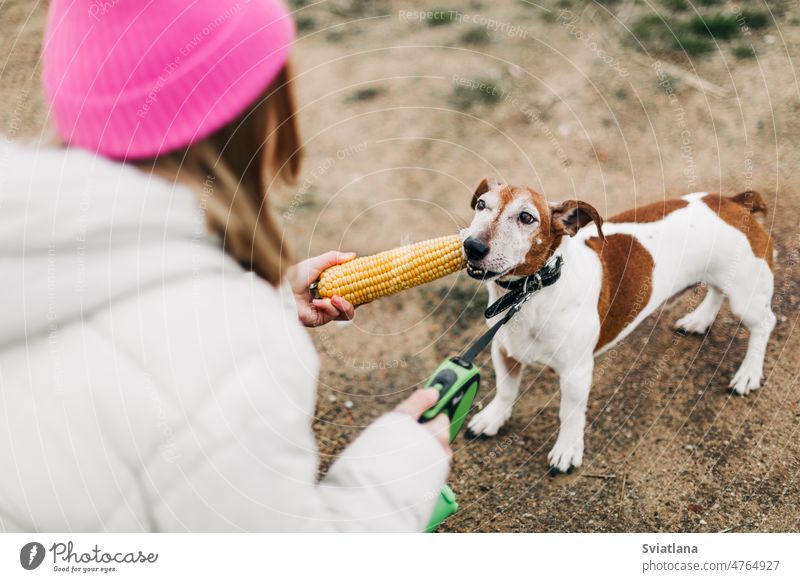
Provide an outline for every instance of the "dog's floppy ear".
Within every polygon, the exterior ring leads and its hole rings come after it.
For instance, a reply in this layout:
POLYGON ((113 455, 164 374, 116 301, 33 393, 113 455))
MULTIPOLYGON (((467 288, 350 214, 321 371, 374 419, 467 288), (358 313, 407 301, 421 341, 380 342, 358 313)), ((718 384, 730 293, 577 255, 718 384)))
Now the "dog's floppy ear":
POLYGON ((471 202, 471 208, 475 209, 478 199, 484 194, 498 185, 497 179, 492 178, 484 178, 480 183, 474 193, 471 202))
POLYGON ((580 200, 568 200, 552 206, 552 212, 551 223, 554 230, 559 233, 574 236, 578 230, 590 222, 594 222, 596 226, 599 237, 604 241, 604 235, 602 231, 603 219, 592 205, 580 200))

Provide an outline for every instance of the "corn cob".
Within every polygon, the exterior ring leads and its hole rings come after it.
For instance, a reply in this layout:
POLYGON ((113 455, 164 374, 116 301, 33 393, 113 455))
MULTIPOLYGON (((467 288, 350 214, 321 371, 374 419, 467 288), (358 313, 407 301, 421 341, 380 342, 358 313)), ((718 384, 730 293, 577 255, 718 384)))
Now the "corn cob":
POLYGON ((319 297, 330 297, 336 294, 355 305, 360 304, 438 279, 464 268, 465 264, 460 236, 454 235, 424 241, 408 245, 374 255, 359 257, 341 265, 336 265, 325 270, 316 283, 315 292, 319 297))

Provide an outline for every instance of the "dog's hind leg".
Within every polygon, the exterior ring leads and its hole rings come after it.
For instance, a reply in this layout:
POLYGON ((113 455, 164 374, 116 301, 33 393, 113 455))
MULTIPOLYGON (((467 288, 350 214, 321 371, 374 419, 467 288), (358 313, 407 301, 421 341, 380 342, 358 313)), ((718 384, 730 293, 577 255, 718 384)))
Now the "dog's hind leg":
POLYGON ((726 290, 732 311, 750 331, 746 356, 729 385, 737 394, 744 395, 759 388, 763 374, 763 366, 768 340, 777 320, 771 309, 771 303, 773 287, 773 273, 765 268, 756 272, 749 281, 740 281, 726 290))
POLYGON ((486 407, 469 421, 468 426, 467 437, 473 437, 481 435, 494 436, 510 417, 514 403, 518 395, 523 368, 523 364, 508 355, 497 339, 492 342, 491 349, 492 361, 494 366, 496 379, 496 395, 486 407))
POLYGON ((709 285, 706 295, 701 303, 695 309, 678 320, 675 325, 676 329, 681 330, 687 333, 705 334, 713 323, 719 311, 724 300, 724 295, 714 288, 709 285))
POLYGON ((582 463, 584 444, 584 438, 585 420, 588 398, 591 386, 594 362, 591 356, 586 360, 571 365, 565 370, 555 370, 559 373, 560 385, 560 403, 559 414, 560 426, 556 443, 548 455, 550 466, 550 472, 553 476, 558 473, 571 473, 573 468, 579 467, 582 463))

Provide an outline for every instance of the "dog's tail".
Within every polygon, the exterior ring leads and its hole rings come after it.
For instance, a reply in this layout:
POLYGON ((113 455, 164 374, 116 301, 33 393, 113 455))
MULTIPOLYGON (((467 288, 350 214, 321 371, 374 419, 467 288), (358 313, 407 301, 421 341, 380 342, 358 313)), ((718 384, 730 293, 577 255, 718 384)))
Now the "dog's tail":
POLYGON ((766 202, 761 194, 755 191, 748 190, 728 198, 732 201, 747 208, 752 214, 761 213, 766 215, 768 210, 766 202))

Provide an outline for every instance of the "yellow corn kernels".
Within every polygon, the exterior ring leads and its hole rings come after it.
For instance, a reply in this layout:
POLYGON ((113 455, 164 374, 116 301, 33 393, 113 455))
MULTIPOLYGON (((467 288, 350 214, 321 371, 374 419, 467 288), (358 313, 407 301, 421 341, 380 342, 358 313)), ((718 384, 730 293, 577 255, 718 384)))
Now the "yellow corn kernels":
POLYGON ((373 255, 360 257, 343 264, 330 267, 321 274, 316 286, 316 293, 321 297, 329 297, 338 295, 355 305, 360 304, 438 279, 464 268, 465 264, 461 238, 457 235, 423 241, 373 255))

